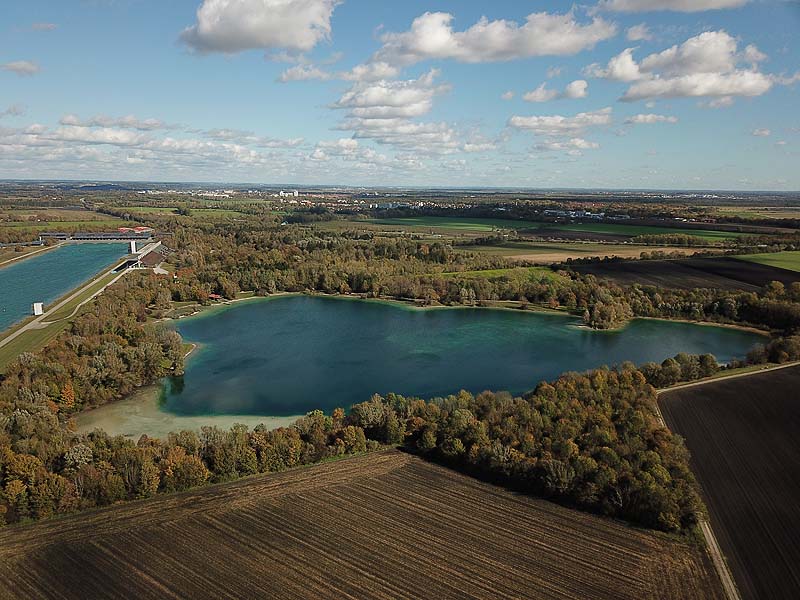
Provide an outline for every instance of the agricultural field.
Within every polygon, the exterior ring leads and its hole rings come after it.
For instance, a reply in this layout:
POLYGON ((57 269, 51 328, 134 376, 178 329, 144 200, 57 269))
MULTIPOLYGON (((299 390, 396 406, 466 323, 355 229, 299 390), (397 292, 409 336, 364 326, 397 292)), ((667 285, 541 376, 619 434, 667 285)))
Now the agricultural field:
POLYGON ((632 244, 617 244, 574 242, 558 243, 513 241, 494 245, 473 245, 459 247, 464 251, 505 257, 513 260, 529 262, 536 264, 546 265, 563 262, 569 259, 600 257, 639 258, 643 252, 678 252, 682 254, 693 254, 696 250, 687 248, 682 248, 630 245, 632 244))
POLYGON ((117 227, 123 224, 123 220, 107 215, 88 210, 46 208, 41 210, 29 209, 0 209, 0 231, 4 228, 11 228, 15 231, 53 231, 61 229, 74 229, 84 227, 93 229, 104 226, 117 227))
POLYGON ((747 207, 732 206, 730 207, 716 207, 715 211, 720 214, 726 216, 734 216, 748 218, 756 218, 761 219, 765 218, 780 219, 800 219, 800 207, 783 206, 771 207, 745 206, 747 207))
POLYGON ((760 254, 737 256, 739 260, 760 264, 796 272, 800 272, 800 251, 784 251, 784 252, 760 254))
POLYGON ((800 397, 796 394, 800 381, 800 366, 788 368, 673 390, 660 395, 659 406, 671 430, 683 436, 692 455, 692 467, 700 482, 714 531, 743 599, 795 599, 800 591, 800 449, 797 436, 800 419, 800 397))
POLYGON ((800 276, 790 271, 752 262, 745 262, 733 257, 715 257, 711 258, 691 258, 671 260, 625 261, 575 265, 571 268, 582 274, 592 274, 600 278, 607 278, 624 285, 637 284, 679 289, 712 288, 735 290, 756 291, 771 281, 779 281, 788 286, 795 281, 800 281, 800 276))
POLYGON ((705 552, 660 535, 504 490, 393 450, 112 507, 51 521, 0 530, 0 598, 231 598, 235 597, 400 599, 441 598, 639 599, 644 598, 711 599, 724 597, 705 552))
POLYGON ((516 267, 518 268, 491 269, 472 271, 465 271, 445 273, 443 275, 449 277, 465 277, 479 279, 497 279, 506 277, 529 278, 533 280, 541 280, 546 279, 552 281, 565 278, 557 273, 546 267, 516 267))
POLYGON ((538 229, 548 236, 558 236, 560 232, 580 233, 584 236, 610 236, 622 239, 645 235, 672 234, 684 234, 702 238, 710 243, 734 239, 743 234, 736 232, 707 230, 703 229, 663 227, 656 226, 609 223, 577 223, 563 224, 501 219, 458 218, 424 216, 420 217, 377 219, 370 220, 373 224, 397 227, 437 229, 448 231, 466 231, 486 233, 502 229, 510 229, 522 231, 535 235, 538 229))

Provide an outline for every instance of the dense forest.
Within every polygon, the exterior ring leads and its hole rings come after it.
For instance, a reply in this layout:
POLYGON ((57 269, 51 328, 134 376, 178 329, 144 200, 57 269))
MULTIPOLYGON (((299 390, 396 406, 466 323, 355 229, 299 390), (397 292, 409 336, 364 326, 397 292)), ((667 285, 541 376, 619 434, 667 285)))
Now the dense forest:
POLYGON ((158 321, 176 300, 208 303, 211 292, 231 299, 244 289, 265 295, 281 291, 343 293, 410 299, 425 303, 477 305, 501 299, 566 309, 582 316, 588 325, 599 328, 615 326, 634 316, 676 317, 751 324, 783 334, 747 357, 750 362, 783 362, 800 358, 800 285, 770 284, 758 293, 738 293, 709 289, 686 291, 634 286, 626 288, 567 271, 513 269, 507 259, 455 251, 450 244, 403 238, 377 238, 368 233, 331 233, 300 225, 280 226, 274 217, 261 215, 245 221, 210 224, 165 217, 154 220, 168 248, 175 277, 134 272, 110 288, 40 353, 21 355, 0 381, 0 523, 15 523, 285 468, 393 444, 519 490, 657 529, 684 532, 692 529, 702 510, 683 444, 656 419, 654 388, 710 375, 719 367, 713 357, 679 355, 660 364, 629 365, 564 376, 516 399, 505 393, 462 394, 428 401, 397 396, 377 397, 331 415, 312 412, 291 427, 271 431, 236 426, 227 431, 207 427, 198 432, 179 432, 159 441, 144 436, 136 442, 98 432, 82 436, 73 431, 71 415, 125 396, 138 387, 183 370, 184 349, 179 335, 158 321), (504 268, 501 277, 471 277, 469 271, 504 268))

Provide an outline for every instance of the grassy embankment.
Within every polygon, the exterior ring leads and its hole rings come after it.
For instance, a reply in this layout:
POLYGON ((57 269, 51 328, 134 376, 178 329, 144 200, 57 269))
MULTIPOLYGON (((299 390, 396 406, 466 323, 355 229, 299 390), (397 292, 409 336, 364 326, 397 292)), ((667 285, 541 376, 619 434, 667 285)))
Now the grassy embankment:
MULTIPOLYGON (((119 273, 105 272, 89 280, 89 286, 86 281, 81 285, 86 287, 75 297, 52 313, 47 313, 45 317, 41 322, 42 328, 30 328, 10 342, 0 347, 0 374, 14 360, 21 354, 25 352, 36 352, 45 346, 64 330, 68 327, 72 317, 80 313, 82 309, 76 312, 76 308, 111 282, 119 273)), ((27 319, 0 335, 1 340, 25 325, 31 319, 27 319)), ((50 305, 55 307, 66 298, 75 293, 78 288, 74 288, 50 305)))

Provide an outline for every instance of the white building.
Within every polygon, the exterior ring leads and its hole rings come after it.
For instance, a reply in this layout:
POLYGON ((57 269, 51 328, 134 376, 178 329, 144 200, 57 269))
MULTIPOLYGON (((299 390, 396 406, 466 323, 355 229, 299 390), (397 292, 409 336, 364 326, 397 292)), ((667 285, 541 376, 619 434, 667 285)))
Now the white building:
POLYGON ((44 314, 43 306, 43 302, 35 302, 32 306, 33 315, 36 316, 40 316, 44 314))

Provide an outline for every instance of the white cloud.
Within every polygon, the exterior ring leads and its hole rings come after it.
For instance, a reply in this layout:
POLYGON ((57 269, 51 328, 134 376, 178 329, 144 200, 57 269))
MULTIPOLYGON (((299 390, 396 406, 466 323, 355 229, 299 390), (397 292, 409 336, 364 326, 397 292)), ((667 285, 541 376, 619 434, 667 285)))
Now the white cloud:
POLYGON ((278 82, 285 83, 292 81, 305 81, 316 80, 327 81, 333 79, 333 74, 322 69, 314 65, 306 65, 300 64, 289 68, 283 72, 278 78, 278 82))
POLYGON ((543 83, 535 89, 522 95, 524 100, 530 102, 546 102, 555 99, 560 93, 556 90, 548 89, 546 83, 543 83))
POLYGON ((583 98, 587 96, 588 83, 584 80, 575 80, 567 85, 563 92, 547 88, 547 84, 543 83, 534 90, 524 94, 523 99, 529 102, 545 102, 557 99, 574 99, 583 98))
POLYGON ((6 63, 0 65, 0 69, 14 73, 20 76, 31 76, 40 72, 41 68, 36 62, 24 60, 14 61, 6 63))
POLYGON ((628 48, 610 60, 605 68, 596 63, 588 66, 584 69, 584 74, 590 77, 610 79, 610 80, 628 82, 635 81, 643 77, 639 67, 633 57, 633 48, 628 48))
POLYGON ((306 64, 297 65, 286 70, 279 76, 278 81, 283 83, 294 81, 319 80, 324 81, 334 80, 355 81, 375 81, 394 78, 399 74, 399 68, 384 62, 372 62, 364 64, 357 65, 348 71, 331 72, 314 65, 306 64))
POLYGON ((673 124, 678 122, 678 117, 657 114, 649 113, 647 114, 640 114, 634 115, 625 120, 625 124, 644 124, 665 123, 669 123, 673 124))
POLYGON ((253 49, 263 49, 280 48, 298 52, 308 52, 321 41, 329 38, 331 31, 331 16, 339 0, 204 0, 197 12, 197 22, 183 31, 180 37, 183 42, 198 53, 209 53, 218 52, 231 54, 253 49))
POLYGON ((303 143, 304 138, 278 139, 264 136, 260 136, 250 131, 246 131, 231 129, 218 128, 200 132, 205 136, 211 139, 226 142, 233 142, 244 146, 251 145, 264 148, 290 148, 295 147, 303 143))
POLYGON ((638 63, 633 56, 634 48, 629 48, 611 59, 605 68, 596 64, 590 65, 584 70, 587 75, 632 83, 621 100, 628 101, 665 97, 714 97, 759 96, 770 90, 778 78, 758 71, 757 64, 767 58, 754 45, 747 46, 743 52, 738 52, 736 40, 724 30, 705 32, 661 52, 650 54, 638 63), (738 66, 743 62, 749 63, 749 69, 738 66))
POLYGON ((584 80, 575 80, 567 85, 562 95, 563 98, 577 99, 587 97, 588 83, 584 80))
POLYGON ((434 97, 449 91, 450 87, 435 81, 439 74, 438 70, 432 69, 415 80, 383 80, 371 82, 356 82, 331 108, 348 111, 345 119, 337 128, 344 131, 352 131, 355 138, 373 140, 378 143, 428 153, 452 152, 458 149, 460 142, 454 129, 446 123, 418 123, 411 120, 425 115, 432 109, 434 97))
POLYGON ((60 124, 69 126, 86 127, 96 127, 134 129, 142 131, 150 131, 162 129, 173 129, 175 126, 167 124, 160 120, 152 118, 144 119, 140 119, 133 115, 129 115, 116 118, 100 115, 94 116, 84 120, 73 114, 66 114, 60 120, 60 124))
POLYGON ((474 63, 501 61, 544 55, 572 55, 595 46, 599 42, 613 37, 616 33, 616 25, 597 17, 585 25, 576 21, 572 12, 561 15, 543 12, 530 14, 522 25, 514 21, 480 19, 476 24, 464 31, 454 31, 452 24, 455 16, 442 12, 426 12, 414 20, 409 31, 398 33, 387 33, 382 36, 383 47, 377 52, 375 59, 394 64, 408 65, 431 59, 452 59, 463 62, 474 63))
POLYGON ((564 152, 571 156, 582 156, 583 150, 596 149, 600 147, 599 143, 592 142, 578 137, 562 140, 550 140, 539 143, 535 145, 534 149, 542 152, 559 151, 564 152))
POLYGON ((652 35, 647 25, 643 23, 636 25, 631 27, 627 29, 626 34, 626 38, 630 41, 646 41, 652 39, 652 35))
POLYGON ((575 136, 593 127, 608 125, 612 123, 612 109, 608 107, 596 111, 580 113, 571 117, 559 115, 539 116, 512 116, 509 120, 509 126, 518 129, 530 131, 537 135, 550 136, 575 136))
POLYGON ((656 78, 634 83, 625 94, 622 99, 626 101, 632 101, 645 98, 660 97, 692 97, 715 96, 758 96, 762 95, 771 89, 773 83, 770 77, 758 72, 741 70, 729 73, 699 73, 664 79, 656 78))
POLYGON ((698 12, 721 9, 736 8, 745 5, 749 0, 604 0, 599 4, 600 8, 611 11, 626 12, 667 11, 686 12, 698 12))
POLYGON ((52 31, 58 28, 58 25, 54 23, 44 22, 38 22, 32 24, 31 29, 35 31, 52 31))
MULTIPOLYGON (((658 72, 670 76, 678 76, 699 73, 712 73, 729 72, 733 70, 738 60, 736 40, 725 31, 708 31, 687 40, 681 45, 674 45, 670 48, 659 53, 652 54, 643 59, 640 66, 643 71, 651 73, 658 72)), ((758 49, 753 46, 749 46, 751 54, 758 49)))
POLYGON ((508 101, 513 99, 515 95, 513 91, 509 90, 505 92, 501 95, 501 99, 508 101))
POLYGON ((766 128, 757 128, 757 129, 752 130, 751 135, 758 137, 769 137, 771 134, 771 130, 766 128))
POLYGON ((417 117, 428 113, 432 107, 433 98, 449 90, 449 86, 434 83, 439 71, 433 69, 417 79, 396 81, 381 80, 376 82, 358 83, 345 93, 335 104, 334 108, 348 109, 350 117, 365 119, 384 119, 417 117))

